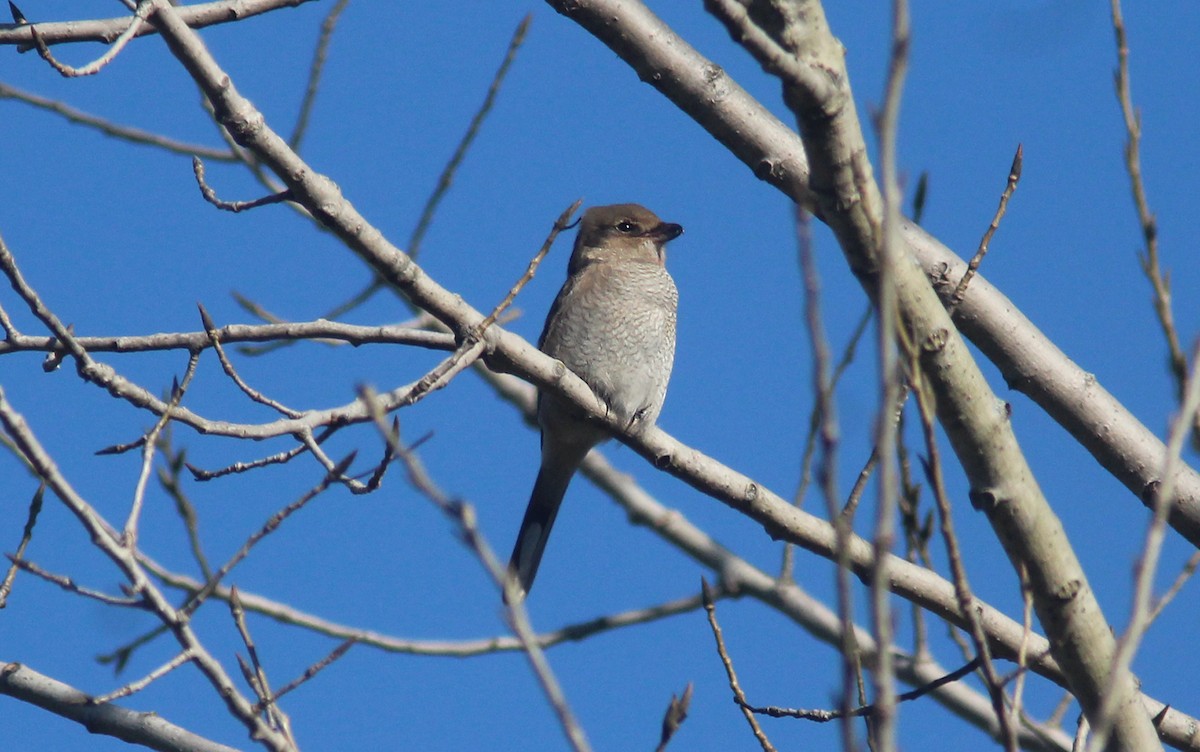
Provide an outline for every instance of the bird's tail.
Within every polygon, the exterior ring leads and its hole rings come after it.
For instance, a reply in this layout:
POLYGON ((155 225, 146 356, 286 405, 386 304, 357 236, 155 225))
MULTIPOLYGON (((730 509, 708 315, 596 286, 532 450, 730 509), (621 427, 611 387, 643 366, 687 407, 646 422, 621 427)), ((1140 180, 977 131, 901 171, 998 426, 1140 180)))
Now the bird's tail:
POLYGON ((512 593, 518 601, 523 600, 531 588, 558 512, 571 479, 589 447, 582 447, 582 453, 570 452, 573 456, 565 457, 557 453, 553 456, 544 456, 513 550, 508 568, 509 582, 505 589, 505 602, 512 593))

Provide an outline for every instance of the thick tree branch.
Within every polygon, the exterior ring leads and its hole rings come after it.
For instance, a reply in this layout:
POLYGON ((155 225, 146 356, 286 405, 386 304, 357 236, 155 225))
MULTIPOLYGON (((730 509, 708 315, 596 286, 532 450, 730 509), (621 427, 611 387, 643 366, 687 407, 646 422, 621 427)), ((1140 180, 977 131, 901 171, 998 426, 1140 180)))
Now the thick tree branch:
POLYGON ((164 752, 237 752, 233 748, 213 742, 172 724, 155 713, 130 710, 110 703, 97 704, 87 694, 21 664, 0 661, 0 693, 37 706, 82 725, 91 733, 108 735, 129 743, 164 752))

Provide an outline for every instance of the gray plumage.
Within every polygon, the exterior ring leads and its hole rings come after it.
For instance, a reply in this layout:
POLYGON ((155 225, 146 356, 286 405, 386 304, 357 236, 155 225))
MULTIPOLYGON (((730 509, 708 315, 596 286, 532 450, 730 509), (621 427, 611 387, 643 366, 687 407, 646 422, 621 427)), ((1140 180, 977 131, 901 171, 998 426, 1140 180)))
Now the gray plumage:
MULTIPOLYGON (((653 425, 661 411, 674 359, 678 292, 665 267, 665 245, 684 231, 678 224, 664 223, 650 211, 634 203, 591 208, 584 214, 568 267, 568 277, 551 308, 539 342, 540 350, 559 360, 591 387, 610 413, 632 428, 653 425)), ((556 516, 572 476, 589 450, 609 437, 605 429, 587 420, 577 409, 553 394, 540 394, 537 417, 542 433, 541 465, 510 561, 509 578, 515 580, 515 592, 522 599, 531 587, 556 516)))

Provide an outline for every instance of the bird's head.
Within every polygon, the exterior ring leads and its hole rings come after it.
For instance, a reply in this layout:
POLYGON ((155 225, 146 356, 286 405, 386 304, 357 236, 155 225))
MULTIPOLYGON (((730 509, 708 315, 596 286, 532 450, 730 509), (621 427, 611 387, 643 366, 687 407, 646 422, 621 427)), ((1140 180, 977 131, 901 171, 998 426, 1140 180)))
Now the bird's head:
POLYGON ((665 247, 667 242, 682 234, 683 228, 679 224, 664 222, 652 212, 636 203, 591 207, 582 217, 570 264, 571 273, 588 264, 597 262, 612 263, 632 262, 665 265, 665 247))

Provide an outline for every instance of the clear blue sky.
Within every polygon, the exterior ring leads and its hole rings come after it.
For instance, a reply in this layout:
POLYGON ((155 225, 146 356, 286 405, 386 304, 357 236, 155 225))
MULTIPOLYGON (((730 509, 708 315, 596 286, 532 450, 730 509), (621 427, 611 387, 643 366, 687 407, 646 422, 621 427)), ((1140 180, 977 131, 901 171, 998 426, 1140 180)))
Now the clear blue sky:
MULTIPOLYGON (((542 3, 473 1, 454 3, 352 3, 333 43, 303 156, 402 248, 439 173, 479 103, 517 23, 530 11, 534 22, 502 94, 424 243, 420 262, 434 278, 481 310, 492 307, 520 275, 557 214, 579 196, 589 204, 637 201, 686 228, 669 260, 682 295, 677 367, 660 424, 673 435, 789 497, 794 492, 812 395, 790 206, 596 40, 542 3)), ((1121 161, 1124 133, 1111 82, 1116 56, 1106 3, 914 3, 912 64, 902 111, 900 168, 910 183, 924 170, 931 176, 925 227, 961 254, 970 255, 992 215, 1017 143, 1025 145, 1024 176, 982 271, 1064 350, 1155 431, 1164 432, 1174 399, 1138 258, 1139 234, 1121 161)), ((222 324, 251 321, 229 295, 235 290, 285 319, 310 320, 359 290, 369 275, 340 245, 282 206, 231 216, 202 202, 186 157, 116 141, 20 103, 0 100, 0 231, 45 302, 83 335, 199 329, 198 301, 222 324)), ((393 471, 380 492, 364 497, 333 490, 295 516, 232 575, 231 582, 324 617, 401 637, 454 640, 504 634, 497 594, 444 519, 393 471)), ((358 648, 285 702, 303 749, 563 749, 562 737, 522 658, 515 653, 464 660, 417 658, 358 648)), ((653 749, 668 697, 695 681, 696 702, 673 749, 751 749, 754 743, 732 703, 701 612, 554 648, 549 657, 595 749, 653 749)), ((1144 118, 1143 166, 1186 344, 1198 334, 1200 269, 1192 254, 1200 112, 1200 7, 1180 2, 1127 4, 1135 98, 1144 118)), ((585 481, 570 491, 529 606, 542 630, 694 593, 705 572, 638 527, 585 481)), ((471 373, 400 417, 407 439, 434 432, 421 451, 432 475, 446 491, 473 503, 492 546, 507 555, 537 467, 537 437, 471 373)), ((1013 403, 1016 432, 1050 501, 1060 514, 1112 624, 1125 627, 1132 569, 1146 523, 1141 505, 1036 407, 985 366, 997 394, 1013 403)), ((122 521, 137 478, 137 457, 94 457, 96 449, 135 439, 152 418, 80 381, 69 366, 45 375, 36 354, 0 358, 0 384, 85 497, 113 522, 122 521)), ((98 695, 154 668, 173 654, 165 639, 139 652, 121 679, 91 660, 151 627, 150 617, 99 606, 23 576, 0 617, 0 654, 98 695)), ((194 87, 157 37, 139 40, 98 77, 65 81, 33 55, 6 50, 0 80, 127 125, 219 147, 194 87)), ((218 61, 279 132, 290 132, 326 1, 202 32, 218 61)), ((752 702, 827 708, 837 687, 836 655, 754 601, 724 601, 718 611, 752 702)), ((330 348, 312 345, 236 361, 247 381, 296 409, 345 404, 361 382, 386 390, 417 378, 438 356, 404 347, 330 348)), ((221 562, 272 513, 320 480, 315 464, 301 459, 287 468, 189 486, 210 558, 221 562)), ((1190 587, 1155 626, 1135 666, 1149 693, 1194 714, 1200 711, 1192 636, 1200 609, 1190 587)), ((647 466, 635 453, 610 445, 605 453, 666 503, 755 564, 773 571, 780 551, 757 526, 647 466)), ((844 44, 861 113, 880 102, 886 63, 890 3, 829 3, 830 24, 844 44)), ((125 702, 233 746, 250 745, 195 670, 187 667, 125 702)), ((90 586, 114 591, 119 577, 61 505, 49 498, 27 557, 90 586)), ((777 87, 696 3, 654 3, 676 30, 786 120, 777 87)), ((959 524, 977 593, 1013 614, 1019 599, 1011 567, 953 471, 959 524)), ((14 749, 122 750, 128 747, 8 699, 0 700, 0 724, 14 749)), ((876 372, 866 346, 839 395, 843 489, 868 455, 876 372)), ((331 640, 254 618, 250 622, 273 683, 287 681, 334 646, 331 640)), ((817 233, 831 341, 841 347, 866 304, 828 232, 817 233)), ((904 748, 975 748, 983 739, 927 701, 902 708, 904 748)), ((261 422, 271 413, 248 405, 207 354, 188 403, 206 416, 261 422)), ((164 494, 152 492, 141 543, 159 561, 188 570, 187 542, 164 494)), ((562 277, 570 241, 563 239, 516 304, 525 313, 509 327, 533 340, 562 277)), ((0 454, 0 550, 14 550, 34 486, 9 454, 0 454)), ((287 448, 208 438, 177 428, 174 438, 195 464, 212 469, 287 448)), ((187 359, 180 354, 101 357, 153 391, 166 390, 187 359)), ((197 619, 210 648, 236 673, 233 652, 243 652, 221 604, 211 603, 197 619)), ((835 727, 767 720, 766 731, 782 749, 836 744, 835 727)), ((26 1, 21 8, 34 22, 117 12, 119 4, 26 1)), ((239 168, 209 164, 209 179, 226 199, 252 199, 262 192, 239 168)), ((812 593, 830 599, 832 567, 801 553, 798 576, 812 593)), ((361 324, 402 321, 406 311, 384 295, 349 318, 361 324)), ((374 434, 348 430, 331 451, 377 456, 374 434)), ((43 333, 6 286, 0 301, 26 333, 43 333)), ((1059 695, 1035 679, 1030 711, 1044 718, 1059 695)), ((1166 582, 1191 551, 1172 538, 1163 557, 1166 582)), ((76 65, 101 52, 98 44, 57 49, 76 65)), ((939 659, 958 665, 934 624, 939 659)))

